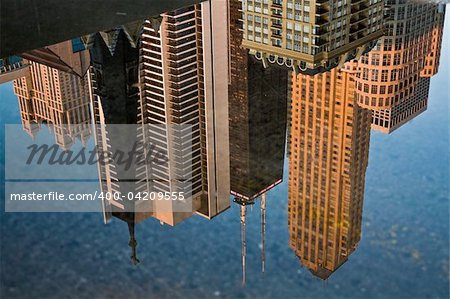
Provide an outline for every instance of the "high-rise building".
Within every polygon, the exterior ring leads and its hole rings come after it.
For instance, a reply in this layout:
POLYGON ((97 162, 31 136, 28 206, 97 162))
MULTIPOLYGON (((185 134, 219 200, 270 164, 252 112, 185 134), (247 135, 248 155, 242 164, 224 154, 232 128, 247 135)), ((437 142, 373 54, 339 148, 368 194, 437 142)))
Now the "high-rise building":
POLYGON ((6 58, 0 59, 0 84, 1 84, 26 76, 30 64, 25 60, 21 57, 17 56, 11 56, 6 58))
POLYGON ((53 68, 49 66, 38 63, 25 60, 23 64, 29 64, 29 66, 25 71, 24 76, 14 80, 14 92, 18 98, 23 128, 30 136, 34 138, 40 128, 42 123, 46 123, 53 132, 55 136, 55 143, 65 150, 69 149, 73 145, 77 138, 84 144, 90 138, 91 132, 91 116, 89 108, 89 92, 88 81, 86 77, 82 77, 53 68))
POLYGON ((288 71, 278 66, 272 66, 268 68, 264 68, 261 63, 252 57, 247 58, 247 73, 239 72, 244 84, 230 85, 231 94, 235 94, 241 91, 241 87, 248 93, 242 97, 230 97, 230 159, 231 181, 231 193, 240 201, 252 201, 278 184, 282 181, 285 149, 287 115, 288 71))
MULTIPOLYGON (((140 96, 138 75, 139 55, 138 45, 140 36, 129 32, 139 32, 143 21, 96 33, 82 38, 90 49, 92 67, 90 71, 90 81, 95 133, 94 135, 97 148, 100 152, 107 152, 114 153, 120 150, 125 152, 130 150, 129 145, 133 146, 139 140, 137 128, 140 96)), ((130 165, 129 169, 122 164, 110 163, 97 163, 98 167, 101 191, 105 194, 120 194, 125 196, 129 194, 136 194, 137 182, 135 165, 130 165)), ((132 201, 103 200, 104 221, 113 216, 133 224, 149 216, 148 213, 133 213, 136 203, 132 201)))
POLYGON ((91 117, 89 106, 89 86, 87 76, 85 76, 89 62, 89 54, 83 46, 76 46, 77 39, 74 39, 15 56, 0 59, 0 84, 14 79, 14 92, 18 98, 22 124, 24 131, 34 138, 41 127, 42 123, 48 124, 49 129, 54 133, 55 143, 65 150, 69 149, 78 137, 84 145, 91 135, 90 121, 91 117))
POLYGON ((89 53, 84 46, 80 38, 76 38, 62 42, 42 48, 32 50, 18 55, 24 58, 71 74, 82 77, 86 74, 90 64, 90 60, 89 53))
POLYGON ((242 283, 245 284, 246 278, 246 213, 247 205, 255 204, 256 198, 260 197, 261 211, 261 260, 262 272, 265 272, 265 207, 266 193, 282 181, 284 160, 287 114, 287 105, 288 73, 286 69, 274 66, 265 69, 261 63, 248 54, 248 50, 242 46, 242 18, 239 0, 230 0, 230 70, 229 103, 231 192, 235 197, 235 202, 240 205, 240 214, 242 241, 242 283))
MULTIPOLYGON (((228 32, 226 3, 211 3, 205 2, 169 12, 147 19, 133 27, 123 26, 112 31, 97 34, 103 53, 111 52, 110 56, 118 55, 117 45, 127 44, 124 58, 116 71, 120 74, 108 74, 105 64, 94 59, 93 91, 94 111, 99 130, 96 135, 101 137, 97 143, 110 150, 114 150, 104 124, 136 124, 138 129, 133 140, 147 145, 151 144, 168 159, 163 163, 146 165, 121 173, 116 164, 99 169, 104 191, 122 192, 127 191, 152 193, 183 192, 185 198, 191 199, 192 205, 187 211, 180 207, 181 203, 174 201, 147 201, 146 213, 136 213, 135 217, 142 219, 150 216, 170 225, 174 225, 196 213, 210 219, 229 207, 228 83, 228 32), (97 87, 99 80, 105 82, 107 76, 114 78, 117 91, 113 96, 109 88, 104 90, 106 95, 97 87), (107 116, 118 115, 125 110, 128 116, 107 116), (130 182, 123 182, 126 176, 130 182), (116 101, 116 105, 111 105, 111 101, 116 101)), ((124 207, 112 200, 105 208, 107 218, 131 211, 130 207, 124 207)), ((87 39, 93 53, 100 50, 92 38, 87 39)))
POLYGON ((387 2, 388 15, 386 19, 386 34, 378 43, 374 49, 359 60, 359 72, 357 76, 357 99, 359 106, 373 110, 372 128, 386 133, 390 133, 425 110, 427 107, 430 78, 438 71, 445 5, 414 1, 402 1, 398 0, 387 2))
POLYGON ((371 112, 356 105, 354 92, 355 84, 352 73, 356 70, 356 66, 348 62, 342 70, 333 69, 332 71, 313 76, 305 75, 293 75, 289 146, 288 221, 291 248, 299 258, 301 263, 315 275, 323 279, 327 278, 344 263, 356 248, 360 239, 365 177, 369 151, 371 112))
POLYGON ((242 46, 242 30, 241 13, 238 9, 240 5, 239 1, 230 1, 230 61, 229 112, 231 192, 238 202, 247 201, 252 201, 278 184, 282 181, 286 131, 287 113, 288 71, 276 65, 265 69, 262 64, 249 54, 247 49, 242 46))
MULTIPOLYGON (((160 20, 154 19, 146 21, 142 36, 141 59, 141 104, 143 124, 157 124, 162 131, 143 132, 147 143, 155 144, 169 156, 167 164, 147 169, 147 175, 151 176, 151 180, 147 180, 149 189, 158 192, 179 191, 191 198, 193 211, 207 218, 213 217, 229 207, 230 178, 229 165, 228 108, 228 84, 229 80, 227 2, 204 2, 199 4, 162 14, 160 20), (188 182, 181 183, 182 179, 188 182)), ((156 213, 156 218, 173 225, 190 216, 189 213, 156 213)), ((158 202, 157 204, 171 205, 176 203, 158 202)))
POLYGON ((426 59, 425 67, 422 71, 421 76, 424 77, 431 77, 438 73, 439 65, 440 61, 442 41, 443 35, 444 22, 445 12, 445 5, 441 4, 437 6, 437 10, 435 14, 433 27, 431 34, 431 48, 426 59))
POLYGON ((373 47, 377 39, 383 35, 383 0, 248 0, 244 0, 242 5, 244 26, 243 30, 244 38, 243 45, 249 49, 251 54, 262 60, 265 66, 271 63, 288 66, 296 72, 301 72, 312 74, 325 71, 337 66, 342 66, 346 61, 359 58, 362 53, 366 52, 373 47))

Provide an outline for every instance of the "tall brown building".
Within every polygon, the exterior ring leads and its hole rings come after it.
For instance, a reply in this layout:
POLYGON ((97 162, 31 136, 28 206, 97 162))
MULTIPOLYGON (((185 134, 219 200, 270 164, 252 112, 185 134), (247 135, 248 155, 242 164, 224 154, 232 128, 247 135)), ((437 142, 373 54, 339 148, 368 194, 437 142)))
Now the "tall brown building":
POLYGON ((155 217, 165 222, 174 225, 195 213, 210 219, 219 214, 230 206, 229 199, 230 186, 228 121, 228 86, 229 78, 227 2, 205 2, 161 14, 160 20, 153 19, 146 22, 142 36, 141 59, 141 104, 143 124, 157 124, 161 130, 156 134, 151 130, 143 133, 147 142, 160 145, 162 150, 166 151, 169 161, 160 167, 147 168, 148 187, 156 192, 179 191, 192 200, 192 213, 164 213, 163 209, 176 210, 176 206, 155 207, 157 212, 155 217), (188 183, 180 183, 183 177, 188 183))
POLYGON ((239 9, 240 1, 230 1, 230 61, 231 69, 229 90, 230 164, 231 193, 236 196, 236 201, 252 201, 278 184, 282 181, 287 114, 288 71, 278 66, 273 66, 266 68, 252 56, 248 54, 248 50, 242 44, 242 29, 241 15, 239 9))
POLYGON ((260 197, 261 211, 261 249, 262 271, 265 272, 265 205, 266 193, 282 181, 284 160, 287 113, 286 107, 288 83, 288 73, 286 69, 274 66, 264 69, 263 64, 248 54, 248 50, 242 44, 242 17, 240 9, 241 3, 237 0, 231 0, 229 17, 230 23, 230 51, 229 115, 230 153, 230 181, 231 192, 235 197, 235 202, 240 205, 240 215, 242 239, 242 283, 245 284, 246 278, 246 213, 247 205, 255 204, 257 198, 260 197))
POLYGON ((55 136, 55 142, 64 150, 70 148, 77 138, 84 144, 90 138, 91 132, 90 121, 91 123, 91 116, 89 108, 89 90, 87 77, 82 77, 69 73, 38 63, 24 60, 24 63, 30 64, 23 77, 14 80, 14 92, 18 98, 23 128, 30 136, 34 137, 40 129, 42 123, 48 124, 55 136))
POLYGON ((287 114, 288 74, 287 70, 274 66, 265 69, 261 63, 249 56, 247 67, 248 73, 243 75, 247 81, 247 95, 241 99, 230 97, 230 157, 231 179, 231 193, 242 200, 253 200, 282 181, 285 149, 287 114))
POLYGON ((266 67, 269 63, 284 65, 298 72, 312 74, 325 71, 337 66, 341 67, 346 61, 359 58, 361 54, 372 48, 378 38, 382 36, 383 0, 349 0, 345 1, 335 0, 242 0, 244 46, 250 49, 250 53, 262 60, 266 67))
POLYGON ((303 75, 293 76, 289 145, 288 221, 291 247, 304 265, 315 275, 323 279, 327 278, 348 259, 349 255, 355 250, 360 239, 365 177, 369 151, 371 111, 357 107, 354 94, 355 83, 351 73, 355 71, 355 65, 348 63, 343 70, 335 70, 313 76, 303 75))
POLYGON ((437 6, 437 11, 434 17, 434 22, 431 34, 431 48, 426 59, 425 67, 422 71, 421 76, 424 77, 431 77, 438 73, 439 65, 440 61, 443 33, 445 13, 445 6, 441 4, 437 6))
POLYGON ((386 34, 378 43, 374 50, 363 56, 359 61, 360 71, 357 75, 357 98, 359 106, 373 110, 372 128, 386 133, 390 133, 425 110, 427 106, 430 77, 437 73, 440 54, 445 6, 431 3, 415 1, 400 1, 388 1, 388 15, 386 21, 386 34))

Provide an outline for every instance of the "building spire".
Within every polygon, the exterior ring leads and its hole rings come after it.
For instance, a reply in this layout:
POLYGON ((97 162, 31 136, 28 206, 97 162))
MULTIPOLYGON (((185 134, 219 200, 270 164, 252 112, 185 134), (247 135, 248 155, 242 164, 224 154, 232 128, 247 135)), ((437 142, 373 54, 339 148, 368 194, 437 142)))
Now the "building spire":
POLYGON ((135 223, 134 219, 132 220, 127 222, 130 236, 129 245, 130 246, 132 251, 132 255, 130 256, 132 264, 135 265, 136 265, 140 262, 138 258, 137 257, 136 246, 137 248, 137 241, 135 238, 135 223))
POLYGON ((242 247, 242 285, 245 285, 246 281, 246 222, 245 224, 246 218, 246 206, 244 205, 240 205, 240 215, 241 227, 242 247))
POLYGON ((265 194, 264 192, 261 196, 261 251, 262 269, 262 273, 266 272, 265 271, 265 194))

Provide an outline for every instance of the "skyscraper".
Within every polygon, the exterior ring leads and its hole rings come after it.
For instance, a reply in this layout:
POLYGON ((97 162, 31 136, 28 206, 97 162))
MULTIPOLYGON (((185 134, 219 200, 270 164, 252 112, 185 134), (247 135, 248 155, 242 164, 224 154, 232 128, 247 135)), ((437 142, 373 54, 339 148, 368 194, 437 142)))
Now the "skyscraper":
POLYGON ((356 58, 373 47, 377 39, 382 36, 383 0, 330 0, 244 0, 242 5, 244 26, 244 46, 250 49, 250 53, 262 60, 265 66, 269 63, 273 63, 290 67, 296 72, 303 72, 311 74, 328 70, 336 66, 342 66, 346 61, 356 58))
POLYGON ((230 1, 230 54, 231 66, 229 94, 230 155, 231 193, 236 196, 236 201, 252 201, 282 181, 283 167, 287 114, 288 71, 278 66, 264 68, 262 64, 249 54, 247 49, 242 45, 242 24, 238 1, 230 1))
POLYGON ((18 98, 23 128, 30 136, 34 137, 40 129, 42 123, 46 123, 53 132, 55 136, 55 143, 65 150, 69 149, 78 137, 83 144, 90 138, 91 132, 90 122, 91 118, 89 107, 89 92, 88 81, 86 77, 80 77, 74 74, 65 72, 42 64, 25 60, 23 63, 30 65, 25 71, 24 76, 14 80, 14 92, 18 98))
POLYGON ((17 79, 26 75, 28 70, 27 70, 30 64, 25 60, 21 57, 17 56, 11 56, 0 60, 0 84, 17 79))
POLYGON ((242 82, 236 86, 230 86, 231 90, 235 90, 234 94, 242 89, 248 92, 242 97, 230 97, 230 157, 231 179, 231 193, 240 200, 251 201, 269 190, 282 181, 285 149, 287 115, 288 71, 278 66, 272 66, 265 69, 260 62, 249 56, 247 61, 247 73, 239 70, 242 82))
POLYGON ((360 239, 365 176, 368 159, 371 115, 370 111, 357 106, 354 94, 355 84, 352 74, 357 68, 353 63, 347 63, 344 70, 334 70, 313 76, 303 75, 293 76, 289 145, 288 222, 290 238, 290 246, 300 260, 301 264, 308 268, 313 274, 323 279, 327 278, 344 263, 356 248, 360 239))
POLYGON ((89 52, 85 48, 83 43, 78 37, 73 39, 62 42, 56 44, 33 50, 20 54, 21 57, 71 74, 82 77, 86 74, 90 64, 89 52))
MULTIPOLYGON (((92 66, 90 71, 91 99, 93 111, 96 147, 99 151, 113 153, 119 150, 126 151, 132 150, 129 146, 137 143, 139 139, 137 126, 138 120, 138 109, 140 96, 138 75, 139 55, 138 44, 140 36, 130 33, 138 31, 140 35, 141 21, 90 35, 83 38, 84 42, 88 45, 91 56, 92 66)), ((125 196, 136 193, 137 184, 135 164, 127 169, 125 165, 119 165, 112 163, 98 163, 99 176, 101 191, 105 194, 120 194, 125 196)), ((134 213, 135 203, 129 200, 125 201, 103 200, 104 217, 105 221, 113 215, 129 223, 136 220, 140 220, 145 217, 140 213, 134 213)))
MULTIPOLYGON (((142 62, 141 66, 141 95, 142 123, 147 124, 158 124, 161 132, 143 132, 147 143, 156 144, 167 153, 169 161, 164 166, 147 169, 147 174, 153 178, 148 180, 150 189, 157 192, 180 191, 192 198, 192 210, 207 218, 213 217, 229 207, 230 174, 229 169, 228 106, 228 37, 227 2, 214 3, 205 2, 162 14, 160 20, 155 19, 147 20, 144 27, 141 51, 142 62), (182 177, 190 183, 181 183, 182 177)), ((191 215, 180 213, 161 213, 155 215, 158 219, 173 225, 191 215)))
POLYGON ((421 74, 422 77, 431 77, 438 73, 439 64, 440 62, 441 50, 443 34, 444 23, 445 11, 445 5, 441 4, 437 6, 437 10, 434 17, 434 22, 431 35, 431 48, 426 59, 425 67, 421 74))
MULTIPOLYGON (((116 55, 115 45, 125 42, 128 50, 125 60, 127 72, 121 67, 120 82, 116 82, 117 88, 128 91, 135 90, 131 93, 116 94, 118 106, 129 102, 128 118, 118 117, 122 124, 137 124, 138 129, 134 140, 146 145, 151 144, 168 159, 163 163, 146 165, 134 168, 135 173, 126 172, 133 182, 126 190, 151 193, 183 192, 185 197, 192 200, 192 207, 186 211, 181 211, 178 203, 174 201, 149 201, 145 215, 140 213, 136 217, 153 217, 167 224, 174 225, 196 213, 210 219, 229 207, 229 160, 228 129, 228 72, 222 70, 228 70, 228 43, 227 8, 224 3, 203 3, 164 13, 159 16, 146 19, 134 28, 141 27, 140 31, 123 27, 115 29, 123 33, 109 31, 107 35, 100 33, 102 40, 107 40, 107 47, 103 46, 103 52, 110 51, 116 55)), ((114 123, 108 114, 117 115, 125 109, 111 109, 107 112, 103 106, 111 105, 100 99, 111 94, 109 89, 104 89, 108 94, 103 94, 94 88, 93 101, 101 104, 95 110, 97 123, 114 123)), ((109 169, 100 169, 100 175, 105 179, 103 184, 105 191, 117 186, 121 179, 118 175, 117 165, 108 165, 109 169)), ((111 205, 105 206, 106 218, 124 211, 122 207, 111 201, 111 205)), ((93 86, 97 85, 97 78, 108 76, 105 66, 100 63, 97 69, 104 70, 95 74, 93 78, 93 86)), ((108 142, 102 146, 111 149, 111 138, 102 138, 108 142)), ((97 135, 106 137, 101 129, 97 135)), ((117 192, 122 192, 124 188, 118 188, 117 192)), ((95 46, 90 51, 98 51, 95 46)))
POLYGON ((235 197, 235 202, 240 205, 240 216, 242 240, 242 283, 245 284, 246 278, 246 206, 254 204, 257 198, 261 197, 261 249, 262 271, 265 272, 265 207, 266 193, 282 181, 283 172, 287 111, 286 107, 288 83, 288 73, 286 69, 274 66, 265 69, 261 63, 248 54, 248 50, 242 46, 242 24, 239 1, 231 0, 230 5, 230 68, 229 103, 231 192, 235 197))
POLYGON ((414 1, 397 1, 388 1, 388 16, 386 20, 386 34, 372 51, 362 56, 359 62, 360 71, 357 75, 357 99, 359 106, 373 110, 372 128, 386 133, 390 133, 425 110, 427 106, 430 77, 437 72, 439 62, 445 5, 414 1))

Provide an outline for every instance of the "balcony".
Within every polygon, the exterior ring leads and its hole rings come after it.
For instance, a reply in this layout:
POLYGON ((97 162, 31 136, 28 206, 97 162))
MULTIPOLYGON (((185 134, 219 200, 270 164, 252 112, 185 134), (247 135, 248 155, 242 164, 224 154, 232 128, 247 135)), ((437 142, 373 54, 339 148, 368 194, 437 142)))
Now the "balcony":
POLYGON ((281 30, 273 30, 272 33, 272 37, 281 39, 281 30))
POLYGON ((315 21, 315 25, 319 25, 320 26, 326 24, 329 20, 329 18, 324 16, 320 17, 316 17, 315 21))
POLYGON ((328 7, 323 6, 319 6, 318 8, 317 6, 316 12, 316 16, 320 16, 321 17, 326 15, 329 14, 329 10, 328 7))
POLYGON ((275 20, 277 21, 273 21, 271 27, 273 28, 277 28, 281 29, 282 28, 282 24, 280 20, 275 20))
POLYGON ((274 0, 271 5, 272 7, 281 9, 282 7, 282 1, 278 0, 274 0))

